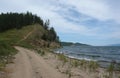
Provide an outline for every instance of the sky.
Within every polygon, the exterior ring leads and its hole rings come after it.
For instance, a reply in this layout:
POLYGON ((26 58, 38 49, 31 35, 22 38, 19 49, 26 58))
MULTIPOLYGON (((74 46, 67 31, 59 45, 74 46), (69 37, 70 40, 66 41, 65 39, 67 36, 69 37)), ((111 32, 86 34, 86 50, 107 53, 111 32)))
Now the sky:
POLYGON ((43 19, 45 20, 49 19, 50 21, 50 26, 54 27, 61 41, 74 42, 78 42, 86 44, 96 45, 99 46, 103 45, 116 44, 120 43, 120 4, 120 0, 0 0, 0 13, 13 12, 24 13, 28 11, 38 15, 39 16, 43 19))

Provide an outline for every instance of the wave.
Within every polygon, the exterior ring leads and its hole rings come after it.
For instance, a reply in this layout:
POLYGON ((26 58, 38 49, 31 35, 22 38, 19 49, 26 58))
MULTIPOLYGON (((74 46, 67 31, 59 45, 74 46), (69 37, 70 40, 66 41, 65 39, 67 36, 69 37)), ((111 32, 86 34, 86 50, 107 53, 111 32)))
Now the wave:
POLYGON ((92 61, 98 61, 96 60, 84 57, 77 57, 69 55, 64 55, 70 58, 81 60, 92 61))
POLYGON ((85 58, 73 56, 74 55, 71 55, 75 53, 70 53, 68 54, 61 51, 55 51, 55 53, 62 54, 63 54, 67 57, 75 59, 82 60, 93 61, 97 61, 98 60, 94 60, 89 58, 83 57, 85 58))
POLYGON ((101 57, 101 55, 93 54, 86 54, 80 53, 82 54, 77 54, 78 56, 82 56, 80 55, 85 56, 94 57, 92 58, 97 57, 101 57))

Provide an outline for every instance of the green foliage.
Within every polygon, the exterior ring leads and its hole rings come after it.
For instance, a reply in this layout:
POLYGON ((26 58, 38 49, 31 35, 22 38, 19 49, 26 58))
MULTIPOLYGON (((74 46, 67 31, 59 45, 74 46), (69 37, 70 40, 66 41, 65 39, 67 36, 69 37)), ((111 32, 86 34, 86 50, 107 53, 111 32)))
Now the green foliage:
POLYGON ((58 54, 58 59, 62 61, 63 61, 63 63, 69 62, 68 61, 66 57, 67 56, 65 56, 62 54, 58 54))
POLYGON ((80 60, 80 65, 83 69, 87 69, 86 68, 87 61, 83 59, 84 60, 80 60))
POLYGON ((92 71, 96 70, 99 66, 99 64, 97 62, 93 61, 89 61, 88 66, 90 70, 91 71, 92 71))
POLYGON ((113 76, 114 69, 115 67, 113 61, 109 66, 107 70, 109 73, 109 77, 112 78, 113 76))
POLYGON ((43 20, 39 17, 35 15, 31 14, 33 13, 28 12, 26 13, 19 13, 21 14, 17 13, 10 13, 2 14, 4 13, 0 14, 0 32, 1 32, 11 29, 15 28, 20 29, 24 26, 33 24, 38 23, 43 26, 43 20))
POLYGON ((49 28, 50 23, 49 19, 47 20, 46 20, 43 26, 47 31, 49 28))
POLYGON ((113 72, 114 68, 114 64, 112 63, 111 63, 108 68, 107 71, 109 72, 113 72))
POLYGON ((13 53, 17 51, 11 46, 11 45, 4 41, 0 41, 0 57, 4 57, 7 56, 15 54, 13 53))
POLYGON ((52 42, 50 41, 59 42, 59 38, 56 33, 53 27, 51 27, 51 28, 47 30, 47 32, 42 35, 42 39, 48 41, 52 42))
POLYGON ((45 52, 41 50, 36 51, 39 53, 37 54, 41 54, 39 55, 43 56, 45 55, 45 52))
POLYGON ((24 27, 20 30, 14 29, 10 30, 0 33, 0 68, 3 68, 6 64, 7 63, 11 62, 11 59, 13 59, 13 55, 16 54, 17 50, 13 47, 16 45, 21 45, 20 44, 24 45, 26 43, 22 42, 21 42, 18 44, 19 41, 24 37, 25 33, 29 33, 27 32, 31 31, 32 27, 30 25, 29 29, 28 27, 24 27))
MULTIPOLYGON (((42 45, 45 45, 50 46, 48 45, 52 42, 57 42, 58 39, 59 41, 59 39, 53 27, 49 28, 49 24, 50 24, 49 20, 44 23, 44 22, 41 18, 36 15, 31 14, 33 13, 28 12, 26 13, 5 13, 7 14, 1 13, 0 16, 0 68, 6 64, 8 60, 9 59, 17 52, 14 48, 14 46, 22 46, 28 48, 32 48, 32 49, 39 46, 41 47, 41 45, 44 47, 46 47, 42 45), (45 27, 46 25, 47 27, 47 28, 45 27), (32 25, 33 24, 35 25, 32 25)), ((43 51, 41 52, 40 53, 41 56, 45 55, 45 52, 43 51)))
POLYGON ((78 67, 80 64, 81 63, 77 60, 73 60, 71 64, 73 67, 78 67))
POLYGON ((65 72, 65 74, 69 75, 68 76, 68 78, 71 78, 72 76, 71 70, 69 69, 68 68, 65 72))
POLYGON ((9 13, 3 14, 5 13, 0 14, 0 32, 9 31, 7 30, 14 29, 23 29, 21 28, 25 27, 29 25, 36 24, 36 23, 41 24, 38 26, 42 26, 40 27, 44 28, 45 32, 41 34, 39 32, 40 36, 38 35, 36 35, 37 38, 41 38, 46 41, 53 42, 59 42, 59 38, 56 33, 53 27, 50 28, 49 25, 50 25, 50 21, 48 20, 45 21, 45 24, 44 22, 41 18, 36 15, 34 15, 30 12, 26 12, 28 13, 9 13))
POLYGON ((107 75, 103 75, 103 78, 111 78, 107 75))
POLYGON ((4 41, 0 41, 0 68, 1 70, 4 66, 5 68, 6 63, 10 62, 8 61, 12 58, 12 54, 13 56, 16 52, 16 51, 11 45, 4 41))
POLYGON ((34 49, 36 47, 30 44, 28 44, 30 43, 26 41, 22 41, 19 43, 16 44, 22 47, 24 47, 30 49, 34 49))

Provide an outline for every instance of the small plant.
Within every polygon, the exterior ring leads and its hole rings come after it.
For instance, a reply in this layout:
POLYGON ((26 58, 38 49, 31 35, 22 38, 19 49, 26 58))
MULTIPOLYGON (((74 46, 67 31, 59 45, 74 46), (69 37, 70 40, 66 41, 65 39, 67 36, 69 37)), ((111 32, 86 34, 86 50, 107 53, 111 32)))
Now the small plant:
POLYGON ((68 62, 67 58, 65 58, 67 57, 62 54, 58 54, 58 59, 64 62, 63 63, 64 65, 67 61, 68 62))
POLYGON ((41 50, 36 51, 39 53, 37 54, 41 54, 39 55, 43 56, 45 55, 45 52, 41 50))
POLYGON ((57 64, 56 69, 59 69, 59 66, 57 64))
POLYGON ((0 63, 0 70, 1 70, 5 67, 5 63, 0 63))
POLYGON ((99 66, 100 65, 96 62, 94 61, 90 61, 88 62, 88 66, 90 70, 91 71, 92 71, 96 70, 99 66))
POLYGON ((69 78, 71 78, 72 74, 71 75, 71 70, 69 69, 68 68, 65 72, 66 75, 67 73, 68 77, 69 78))
POLYGON ((114 67, 115 69, 113 61, 109 66, 107 70, 109 73, 109 78, 112 78, 113 77, 114 67))
POLYGON ((109 76, 107 75, 103 75, 103 78, 109 78, 109 76))
POLYGON ((7 43, 10 41, 6 42, 8 41, 4 41, 0 40, 0 70, 4 68, 6 64, 11 62, 12 58, 13 55, 17 53, 15 52, 18 51, 9 44, 7 43))
POLYGON ((78 60, 73 60, 71 64, 73 67, 78 67, 80 64, 78 60))
POLYGON ((83 68, 81 69, 86 69, 87 63, 87 61, 83 59, 84 60, 80 60, 80 66, 83 68))
POLYGON ((80 61, 80 65, 83 66, 86 62, 84 59, 80 61))
POLYGON ((71 78, 72 75, 71 72, 68 74, 68 78, 71 78))

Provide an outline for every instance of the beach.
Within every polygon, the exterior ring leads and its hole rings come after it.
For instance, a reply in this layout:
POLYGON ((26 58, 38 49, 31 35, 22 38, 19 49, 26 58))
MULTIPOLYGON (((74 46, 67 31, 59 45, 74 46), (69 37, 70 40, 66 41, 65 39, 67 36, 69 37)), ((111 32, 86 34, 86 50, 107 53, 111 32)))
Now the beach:
POLYGON ((43 54, 34 50, 29 50, 25 48, 21 47, 14 47, 19 51, 17 55, 15 55, 15 60, 14 58, 13 63, 7 65, 6 70, 7 71, 9 71, 7 76, 9 77, 7 78, 110 78, 109 75, 112 76, 112 78, 119 78, 120 76, 120 72, 118 71, 114 71, 110 74, 110 72, 106 70, 108 69, 101 68, 98 66, 94 66, 97 64, 93 62, 92 63, 84 60, 78 60, 69 58, 61 54, 57 54, 52 52, 53 51, 48 50, 44 50, 45 53, 43 54))

